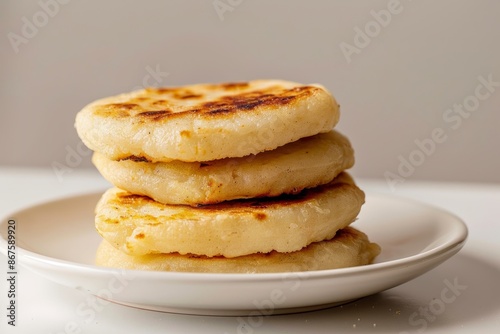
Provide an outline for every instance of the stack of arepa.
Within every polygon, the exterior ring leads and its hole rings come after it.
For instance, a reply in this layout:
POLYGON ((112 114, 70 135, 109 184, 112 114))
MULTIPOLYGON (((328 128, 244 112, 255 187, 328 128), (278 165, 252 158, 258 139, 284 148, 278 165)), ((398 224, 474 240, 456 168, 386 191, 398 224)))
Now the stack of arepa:
POLYGON ((115 186, 104 193, 96 207, 95 227, 104 240, 97 250, 96 263, 103 266, 130 269, 191 272, 248 273, 302 271, 339 268, 368 264, 380 253, 379 245, 370 242, 365 234, 349 226, 356 218, 364 201, 364 194, 345 171, 354 165, 354 152, 347 138, 333 129, 339 119, 339 107, 332 95, 322 86, 275 80, 258 80, 247 82, 191 85, 179 87, 149 88, 99 100, 88 105, 76 116, 76 128, 81 139, 94 152, 93 162, 102 175, 115 186))

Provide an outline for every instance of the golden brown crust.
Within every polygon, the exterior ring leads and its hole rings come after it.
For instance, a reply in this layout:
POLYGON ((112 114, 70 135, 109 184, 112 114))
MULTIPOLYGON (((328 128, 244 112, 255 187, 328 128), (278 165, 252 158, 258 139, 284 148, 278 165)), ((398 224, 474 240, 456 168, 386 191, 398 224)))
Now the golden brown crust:
POLYGON ((248 91, 240 91, 250 88, 250 83, 239 83, 197 86, 193 90, 203 92, 196 94, 185 87, 159 88, 148 88, 140 91, 124 103, 107 103, 95 108, 94 115, 109 118, 117 118, 121 119, 129 117, 138 123, 159 122, 168 118, 179 117, 185 114, 192 114, 198 118, 215 117, 231 118, 234 113, 249 112, 263 107, 272 108, 291 106, 298 100, 304 99, 318 92, 322 89, 314 86, 302 86, 287 89, 279 85, 248 91), (219 93, 223 91, 222 95, 211 97, 214 92, 219 93))

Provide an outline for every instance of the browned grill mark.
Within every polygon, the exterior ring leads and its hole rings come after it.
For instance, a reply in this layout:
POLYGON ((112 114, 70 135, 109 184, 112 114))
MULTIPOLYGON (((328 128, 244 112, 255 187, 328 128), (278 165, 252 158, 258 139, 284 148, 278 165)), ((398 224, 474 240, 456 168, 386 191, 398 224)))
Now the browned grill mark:
POLYGON ((187 130, 182 130, 180 133, 181 137, 184 137, 189 138, 191 136, 191 132, 187 130))
POLYGON ((211 114, 219 114, 232 112, 236 109, 229 106, 221 106, 220 108, 216 108, 209 110, 206 111, 206 113, 211 114))
POLYGON ((109 103, 111 104, 106 104, 102 106, 103 107, 94 113, 99 116, 110 117, 130 117, 130 110, 139 110, 141 109, 139 105, 132 103, 109 103))
POLYGON ((173 87, 169 88, 165 87, 149 87, 145 89, 146 92, 151 93, 164 94, 173 92, 177 90, 177 88, 173 87))
POLYGON ((139 113, 135 116, 140 117, 148 118, 150 120, 156 121, 160 120, 164 118, 169 114, 171 113, 170 111, 166 110, 158 110, 156 111, 147 111, 139 113))
POLYGON ((120 159, 120 161, 130 160, 136 162, 150 162, 152 161, 148 159, 145 157, 132 155, 125 158, 120 159))
POLYGON ((157 111, 149 111, 138 113, 137 116, 150 117, 150 116, 155 117, 162 115, 167 114, 170 112, 166 110, 159 110, 157 111))
POLYGON ((93 113, 97 116, 108 117, 116 117, 121 118, 130 117, 130 113, 126 110, 106 109, 102 109, 95 111, 95 113, 93 113))
POLYGON ((292 89, 285 90, 282 92, 274 94, 269 92, 269 90, 257 91, 235 95, 222 97, 217 101, 213 101, 205 103, 201 106, 203 111, 209 114, 214 114, 234 112, 240 110, 251 110, 261 106, 271 106, 291 104, 295 100, 312 94, 311 87, 305 86, 307 87, 299 87, 292 89))
MULTIPOLYGON (((213 203, 209 205, 205 204, 199 204, 196 206, 199 210, 203 210, 209 212, 216 212, 220 210, 236 210, 233 212, 247 212, 247 209, 253 210, 258 209, 264 210, 269 208, 284 207, 301 203, 309 200, 314 197, 316 193, 320 193, 325 190, 324 187, 332 187, 325 184, 325 186, 318 186, 314 188, 307 189, 297 194, 283 194, 273 197, 266 197, 267 194, 263 194, 252 198, 246 198, 217 203, 213 203)), ((214 182, 209 182, 208 187, 215 187, 214 182)))
POLYGON ((230 83, 225 83, 221 84, 221 87, 227 90, 242 89, 247 87, 250 85, 246 82, 228 82, 230 83))
POLYGON ((145 202, 150 202, 152 201, 149 197, 141 195, 127 193, 125 192, 123 193, 118 193, 117 196, 119 202, 123 204, 127 204, 131 205, 136 203, 145 202))
POLYGON ((151 98, 149 97, 144 96, 140 96, 135 98, 134 98, 129 101, 134 102, 143 102, 151 100, 151 98))
MULTIPOLYGON (((223 184, 215 182, 214 180, 210 180, 207 182, 207 186, 210 188, 221 188, 219 187, 223 186, 223 184)), ((208 204, 210 204, 209 202, 208 204)))
POLYGON ((141 232, 142 233, 137 233, 139 234, 135 235, 135 239, 143 239, 145 238, 145 234, 141 232))
POLYGON ((122 193, 118 193, 117 196, 118 197, 122 199, 139 199, 148 198, 148 197, 143 195, 133 194, 125 192, 120 192, 122 193))
POLYGON ((201 98, 204 96, 200 94, 187 94, 189 95, 185 95, 178 97, 181 99, 196 99, 201 98))
POLYGON ((140 106, 136 104, 132 103, 111 103, 113 104, 108 104, 103 107, 105 107, 122 109, 129 110, 135 110, 139 108, 140 108, 140 106))
POLYGON ((172 93, 173 98, 178 99, 194 99, 203 97, 203 95, 194 93, 193 91, 186 89, 181 89, 176 91, 172 93))
POLYGON ((156 100, 152 102, 151 101, 151 105, 156 106, 162 105, 166 105, 168 102, 167 100, 163 99, 158 99, 160 100, 156 100))
POLYGON ((229 83, 207 86, 215 91, 227 90, 227 93, 212 101, 196 103, 197 99, 201 99, 205 94, 197 94, 193 91, 182 87, 162 88, 146 88, 146 92, 157 96, 150 97, 141 95, 125 103, 115 103, 104 105, 98 114, 108 117, 136 117, 139 122, 160 121, 166 118, 180 117, 184 114, 192 114, 202 117, 224 117, 233 113, 251 111, 260 108, 275 108, 292 104, 313 95, 319 88, 312 86, 303 86, 287 89, 277 86, 273 86, 262 89, 244 91, 244 89, 250 87, 249 83, 242 82, 240 83, 229 83), (193 99, 192 109, 185 109, 174 112, 170 109, 179 103, 179 99, 184 100, 193 99), (129 103, 139 101, 143 104, 129 103), (243 92, 237 92, 240 87, 243 92))
POLYGON ((266 219, 267 217, 268 216, 264 213, 254 213, 254 215, 257 220, 261 220, 261 221, 266 219))
POLYGON ((252 202, 248 204, 250 204, 249 206, 253 208, 265 209, 269 207, 270 206, 265 204, 265 203, 258 201, 256 202, 252 202))

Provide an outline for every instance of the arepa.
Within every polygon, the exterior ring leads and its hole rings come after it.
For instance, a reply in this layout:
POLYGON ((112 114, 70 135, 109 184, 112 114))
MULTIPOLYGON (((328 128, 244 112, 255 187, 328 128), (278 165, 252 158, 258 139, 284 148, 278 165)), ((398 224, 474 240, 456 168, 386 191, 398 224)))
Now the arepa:
POLYGON ((280 252, 291 252, 299 250, 313 242, 332 238, 336 232, 352 223, 358 214, 364 201, 364 195, 347 173, 343 172, 328 184, 304 190, 300 194, 290 195, 282 195, 277 197, 228 201, 216 204, 197 207, 161 204, 148 197, 134 194, 115 188, 110 189, 104 193, 96 208, 95 226, 101 236, 122 252, 132 255, 142 255, 154 253, 173 253, 214 256, 234 257, 256 253, 268 253, 274 250, 280 252))
POLYGON ((243 198, 273 197, 284 193, 288 194, 297 193, 304 189, 327 183, 337 176, 340 172, 353 166, 354 162, 354 152, 347 138, 336 131, 330 131, 290 143, 273 150, 246 157, 222 159, 208 162, 187 162, 177 161, 152 163, 143 161, 125 160, 117 161, 111 160, 96 151, 92 160, 102 176, 119 188, 135 194, 148 196, 159 202, 167 204, 203 205, 243 198))
POLYGON ((178 160, 190 162, 196 161, 200 162, 232 157, 241 157, 273 149, 302 138, 329 131, 335 126, 339 118, 339 106, 331 94, 321 85, 304 85, 288 81, 272 80, 256 80, 247 82, 216 84, 202 84, 161 88, 149 88, 98 100, 84 107, 76 116, 75 127, 82 141, 92 150, 102 154, 113 160, 133 159, 137 160, 144 159, 152 162, 178 160))
POLYGON ((365 234, 352 227, 347 227, 337 232, 333 239, 313 243, 298 251, 287 253, 279 253, 274 251, 267 254, 254 254, 232 258, 183 255, 177 253, 163 254, 153 254, 141 256, 134 256, 128 255, 115 248, 104 239, 101 243, 96 254, 96 264, 101 266, 125 269, 182 272, 227 273, 258 273, 295 272, 344 268, 369 264, 380 252, 380 247, 376 244, 370 242, 365 234))

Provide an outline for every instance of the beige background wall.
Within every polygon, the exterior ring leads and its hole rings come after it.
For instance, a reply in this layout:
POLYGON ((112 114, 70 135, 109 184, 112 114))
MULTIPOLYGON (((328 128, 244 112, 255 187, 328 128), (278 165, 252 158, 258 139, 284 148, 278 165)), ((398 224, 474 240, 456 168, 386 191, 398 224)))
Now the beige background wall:
POLYGON ((178 85, 198 82, 247 80, 257 78, 282 78, 306 83, 319 82, 328 87, 340 102, 342 113, 339 129, 351 138, 357 154, 357 164, 353 171, 357 176, 381 178, 388 176, 394 186, 406 179, 454 180, 500 182, 500 2, 455 0, 307 1, 212 0, 204 1, 100 1, 62 0, 16 1, 0 1, 0 166, 34 166, 59 169, 53 173, 58 178, 74 168, 91 168, 88 152, 82 148, 73 127, 75 113, 87 103, 97 98, 126 91, 144 85, 178 85))

